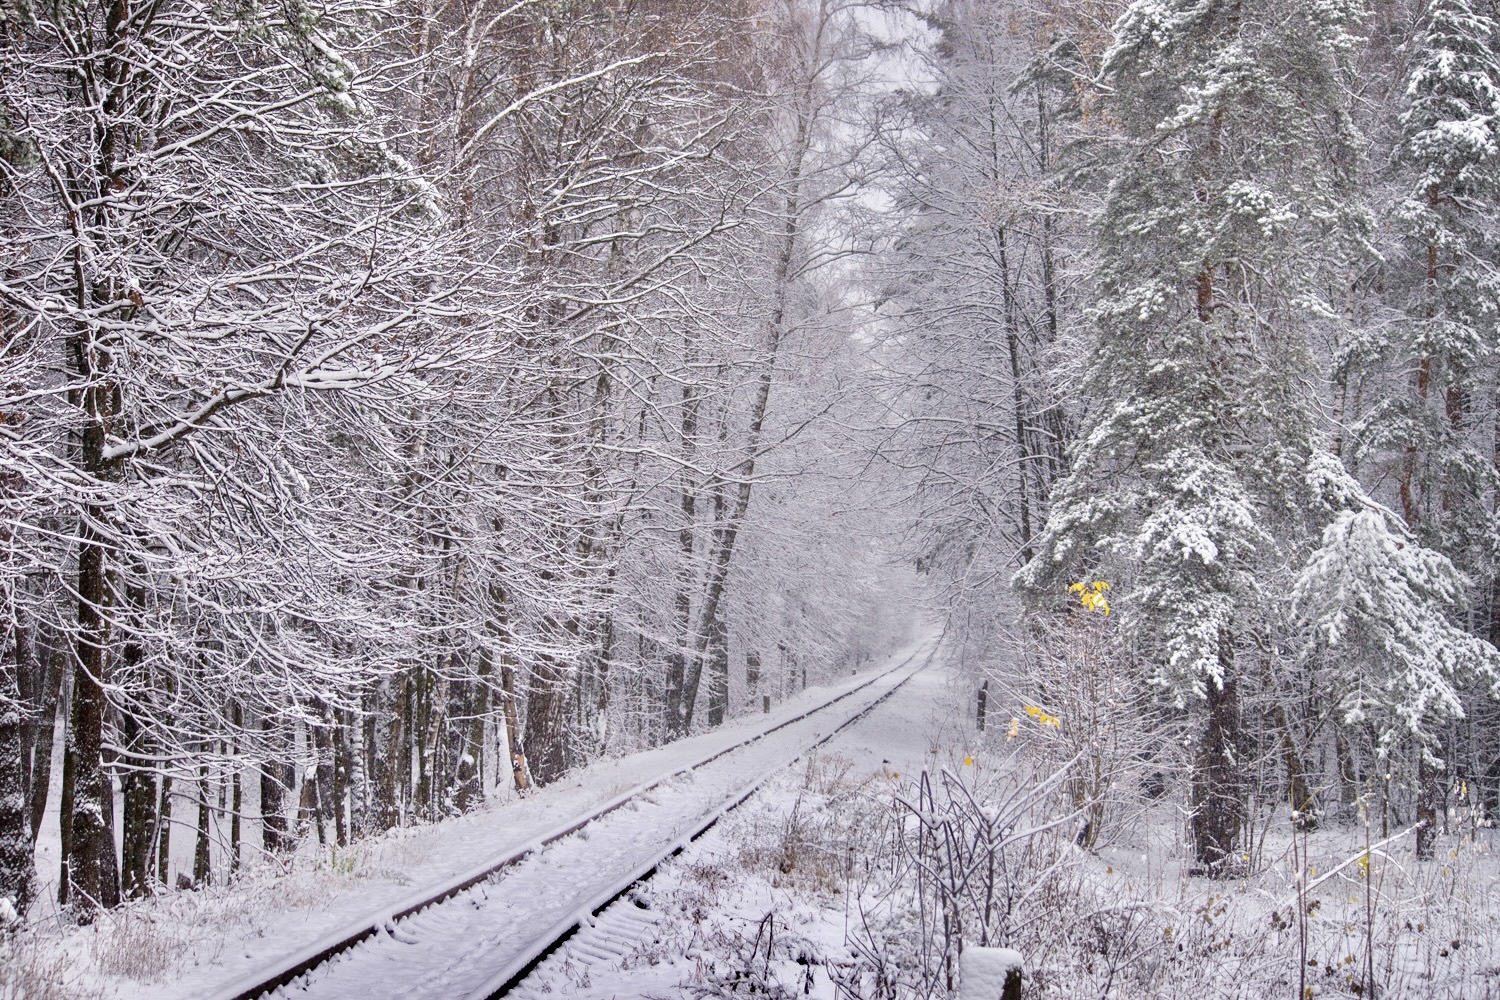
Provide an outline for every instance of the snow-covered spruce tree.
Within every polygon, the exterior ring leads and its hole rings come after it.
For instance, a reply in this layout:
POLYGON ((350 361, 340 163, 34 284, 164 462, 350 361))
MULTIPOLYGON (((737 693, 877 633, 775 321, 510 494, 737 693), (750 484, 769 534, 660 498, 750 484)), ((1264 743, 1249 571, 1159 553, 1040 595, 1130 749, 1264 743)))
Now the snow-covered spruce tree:
POLYGON ((1500 272, 1495 263, 1494 215, 1500 204, 1500 63, 1494 49, 1500 37, 1496 22, 1470 0, 1434 0, 1408 44, 1409 60, 1392 168, 1399 186, 1390 213, 1396 237, 1382 274, 1393 316, 1346 361, 1368 371, 1387 370, 1406 382, 1390 398, 1359 417, 1350 435, 1356 459, 1375 458, 1397 483, 1400 513, 1422 542, 1445 553, 1470 572, 1491 575, 1499 539, 1485 499, 1497 487, 1493 459, 1482 452, 1477 421, 1492 410, 1493 356, 1500 342, 1500 272))
POLYGON ((1419 756, 1418 857, 1431 858, 1435 845, 1438 795, 1435 777, 1443 762, 1438 755, 1443 727, 1465 715, 1461 690, 1478 679, 1500 696, 1500 650, 1457 624, 1448 610, 1465 606, 1467 581, 1446 556, 1416 543, 1395 513, 1373 502, 1334 456, 1320 451, 1308 465, 1309 491, 1319 514, 1328 521, 1320 543, 1305 563, 1293 590, 1293 605, 1300 619, 1311 627, 1311 653, 1330 668, 1323 675, 1335 694, 1341 725, 1372 724, 1384 755, 1413 741, 1419 756))
POLYGON ((1121 131, 1106 202, 1098 222, 1095 326, 1080 384, 1088 408, 1070 475, 1060 483, 1035 557, 1017 578, 1035 603, 1054 603, 1080 574, 1112 580, 1124 627, 1162 692, 1178 706, 1201 705, 1202 731, 1192 775, 1192 838, 1195 857, 1213 873, 1234 853, 1243 819, 1239 660, 1263 645, 1277 591, 1275 574, 1302 542, 1301 485, 1315 435, 1308 328, 1330 314, 1318 294, 1323 269, 1360 253, 1367 222, 1350 198, 1359 144, 1343 107, 1345 65, 1363 5, 1352 0, 1139 0, 1116 24, 1117 41, 1105 60, 1106 111, 1121 131))
MULTIPOLYGON (((1400 513, 1411 539, 1442 553, 1489 596, 1487 604, 1469 600, 1468 629, 1500 637, 1495 561, 1500 544, 1493 512, 1497 486, 1492 436, 1499 411, 1495 391, 1496 351, 1500 344, 1500 273, 1495 266, 1495 214, 1500 205, 1500 66, 1493 49, 1500 37, 1495 20, 1471 0, 1437 0, 1427 5, 1406 44, 1406 71, 1397 84, 1400 105, 1388 118, 1390 157, 1383 260, 1377 272, 1380 309, 1339 358, 1340 406, 1351 410, 1345 454, 1352 467, 1390 483, 1380 495, 1400 513), (1378 400, 1361 412, 1360 399, 1378 400)), ((1451 738, 1456 720, 1467 716, 1458 700, 1459 675, 1437 671, 1452 696, 1395 729, 1409 738, 1397 741, 1388 718, 1373 722, 1377 755, 1415 753, 1419 814, 1426 822, 1418 842, 1424 854, 1430 853, 1442 770, 1464 764, 1463 738, 1438 740, 1440 720, 1451 738)))

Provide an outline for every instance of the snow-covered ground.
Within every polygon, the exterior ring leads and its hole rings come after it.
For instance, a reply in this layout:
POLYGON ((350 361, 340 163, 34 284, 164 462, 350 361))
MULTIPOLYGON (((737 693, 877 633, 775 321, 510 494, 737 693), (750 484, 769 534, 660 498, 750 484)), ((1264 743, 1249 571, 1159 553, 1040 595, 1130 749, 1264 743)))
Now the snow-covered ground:
POLYGON ((837 1000, 829 969, 856 961, 846 942, 851 920, 858 920, 851 869, 864 863, 853 851, 828 849, 845 832, 843 807, 852 796, 887 796, 912 774, 946 764, 962 765, 966 725, 963 714, 953 714, 946 672, 936 661, 879 707, 804 760, 780 774, 743 807, 662 868, 658 875, 612 908, 543 963, 514 996, 528 1000, 563 997, 573 1000, 622 1000, 641 997, 693 997, 731 989, 725 978, 741 972, 747 993, 781 984, 815 1000, 837 1000))
MULTIPOLYGON (((0 986, 34 999, 46 996, 194 1000, 224 994, 322 939, 367 921, 497 857, 525 848, 631 789, 654 782, 854 688, 911 655, 926 640, 919 640, 839 684, 810 689, 765 714, 737 719, 721 728, 647 752, 596 763, 525 797, 443 823, 397 830, 330 855, 298 859, 289 873, 252 869, 232 885, 143 901, 106 914, 91 928, 69 928, 44 919, 6 960, 0 986)), ((652 805, 615 812, 604 832, 592 831, 548 847, 508 872, 503 884, 524 888, 504 896, 492 885, 473 890, 474 905, 444 907, 443 914, 466 909, 503 923, 489 938, 502 941, 576 911, 596 872, 608 863, 629 867, 642 852, 677 829, 887 690, 895 677, 849 697, 828 713, 813 716, 720 759, 702 773, 673 780, 650 796, 652 805)), ((464 935, 485 933, 430 911, 365 945, 375 970, 320 996, 461 996, 448 953, 464 935), (416 971, 398 982, 391 970, 398 966, 416 971)), ((479 972, 473 951, 459 965, 479 972)), ((487 970, 494 949, 483 948, 487 970)))

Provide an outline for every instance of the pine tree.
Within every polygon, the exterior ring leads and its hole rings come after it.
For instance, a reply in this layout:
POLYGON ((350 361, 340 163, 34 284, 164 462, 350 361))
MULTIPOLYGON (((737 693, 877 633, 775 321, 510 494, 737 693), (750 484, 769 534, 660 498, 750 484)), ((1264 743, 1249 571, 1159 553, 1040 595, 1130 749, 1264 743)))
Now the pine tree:
MULTIPOLYGON (((1394 483, 1393 505, 1402 515, 1396 550, 1409 560, 1429 548, 1450 560, 1444 577, 1427 561, 1422 579, 1472 579, 1489 592, 1489 638, 1499 636, 1494 563, 1500 546, 1492 504, 1498 485, 1490 436, 1500 412, 1494 389, 1494 356, 1500 344, 1500 272, 1495 265, 1494 216, 1500 202, 1500 61, 1496 58, 1497 24, 1471 0, 1436 0, 1427 7, 1405 49, 1409 56, 1391 136, 1389 231, 1379 283, 1383 311, 1340 357, 1339 381, 1380 399, 1351 422, 1348 458, 1394 483)), ((1437 728, 1466 716, 1457 693, 1463 676, 1483 667, 1494 647, 1461 643, 1463 661, 1444 659, 1442 641, 1429 650, 1401 647, 1368 656, 1384 709, 1372 712, 1381 756, 1413 749, 1418 779, 1418 813, 1425 821, 1417 842, 1422 856, 1431 856, 1441 769, 1450 765, 1437 728), (1398 679, 1416 670, 1431 676, 1415 688, 1398 679)), ((1397 543, 1381 539, 1370 515, 1325 538, 1325 547, 1370 546, 1370 560, 1397 543)), ((1413 591, 1437 599, 1444 588, 1412 585, 1413 591)), ((1482 612, 1472 614, 1470 628, 1483 626, 1482 612)))
POLYGON ((1343 725, 1373 724, 1382 755, 1389 756, 1408 740, 1415 744, 1419 758, 1419 807, 1418 857, 1431 858, 1437 830, 1435 776, 1445 763, 1440 756, 1443 728, 1466 715, 1461 690, 1480 679, 1500 697, 1500 650, 1458 625, 1452 613, 1465 607, 1468 581, 1446 556, 1416 543, 1398 516, 1371 500, 1334 456, 1319 452, 1309 464, 1309 486, 1315 507, 1328 521, 1319 546, 1310 554, 1292 590, 1293 608, 1310 629, 1311 654, 1329 666, 1323 680, 1335 694, 1343 725))

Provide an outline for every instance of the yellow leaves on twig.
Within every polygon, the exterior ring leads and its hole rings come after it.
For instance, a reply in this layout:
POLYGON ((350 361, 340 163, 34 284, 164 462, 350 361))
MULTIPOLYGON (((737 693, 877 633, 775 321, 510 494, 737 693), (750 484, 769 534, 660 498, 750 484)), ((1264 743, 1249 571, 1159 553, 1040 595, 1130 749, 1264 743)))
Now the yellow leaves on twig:
POLYGON ((1077 594, 1083 607, 1089 611, 1100 612, 1107 616, 1112 612, 1105 594, 1111 587, 1106 581, 1097 580, 1090 585, 1080 582, 1073 583, 1069 588, 1071 592, 1077 594))
POLYGON ((1036 721, 1040 726, 1061 729, 1061 724, 1060 719, 1056 716, 1050 715, 1043 710, 1034 706, 1028 705, 1024 706, 1026 713, 1036 721))

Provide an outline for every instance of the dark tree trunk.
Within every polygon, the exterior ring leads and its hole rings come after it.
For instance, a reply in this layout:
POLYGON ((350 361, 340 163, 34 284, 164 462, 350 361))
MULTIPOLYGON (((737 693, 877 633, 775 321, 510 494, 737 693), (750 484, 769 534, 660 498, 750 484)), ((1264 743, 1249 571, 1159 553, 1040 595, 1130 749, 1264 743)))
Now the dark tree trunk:
MULTIPOLYGON (((377 828, 382 830, 394 828, 400 821, 401 813, 399 796, 400 774, 403 764, 403 711, 407 679, 403 672, 392 681, 392 689, 386 693, 386 708, 377 710, 377 716, 385 716, 384 741, 373 762, 376 803, 375 809, 377 828)), ((375 722, 377 733, 375 739, 379 743, 379 717, 375 722)))
POLYGON ((728 628, 724 621, 720 619, 714 622, 715 631, 709 649, 709 682, 707 706, 707 721, 710 726, 717 726, 724 723, 728 702, 729 667, 728 628))
POLYGON ((746 651, 746 683, 748 704, 754 705, 759 689, 761 678, 761 662, 759 653, 755 651, 746 651))
POLYGON ((1424 748, 1419 748, 1417 779, 1417 810, 1416 853, 1418 860, 1430 860, 1434 857, 1438 830, 1439 805, 1442 799, 1441 771, 1429 762, 1424 748))
POLYGON ((492 663, 488 649, 484 649, 480 651, 476 681, 472 686, 471 700, 468 707, 469 721, 466 734, 461 742, 455 781, 454 806, 459 813, 468 813, 483 797, 483 773, 485 720, 489 712, 489 678, 492 671, 492 663))
POLYGON ((241 850, 243 795, 242 770, 238 763, 238 736, 243 730, 243 714, 239 703, 234 703, 231 707, 231 716, 233 731, 237 736, 230 744, 231 771, 230 834, 228 872, 231 881, 237 876, 241 866, 241 850))
POLYGON ((349 819, 346 815, 346 808, 350 795, 350 779, 353 768, 354 749, 350 738, 354 731, 351 718, 347 726, 336 711, 331 715, 333 752, 332 794, 334 813, 336 842, 341 846, 347 846, 352 838, 349 819))
POLYGON ((170 886, 170 842, 171 820, 172 778, 168 775, 163 775, 160 784, 159 798, 156 815, 156 852, 157 882, 163 886, 170 886))
POLYGON ((539 787, 559 778, 565 773, 568 764, 564 729, 569 688, 568 677, 553 657, 545 656, 539 659, 527 690, 524 750, 532 779, 539 787))
MULTIPOLYGON (((155 801, 155 763, 151 755, 150 734, 133 712, 119 712, 119 744, 123 748, 120 760, 124 810, 121 867, 122 889, 130 898, 141 898, 151 893, 150 867, 155 801)), ((122 672, 129 676, 139 670, 144 654, 138 635, 132 628, 123 645, 120 664, 122 672)), ((146 596, 138 568, 134 578, 124 588, 130 611, 135 612, 144 606, 146 596)))
MULTIPOLYGON (((108 591, 105 564, 107 542, 97 526, 108 516, 102 508, 91 506, 81 521, 77 578, 79 631, 75 648, 76 664, 70 729, 73 764, 70 841, 67 863, 71 903, 81 923, 91 923, 99 907, 108 908, 118 903, 118 887, 111 882, 115 866, 113 837, 106 820, 112 808, 112 788, 102 760, 106 699, 104 685, 108 683, 108 655, 109 627, 106 612, 108 591)), ((86 437, 98 437, 97 447, 102 450, 102 430, 90 429, 86 437)))
MULTIPOLYGON (((326 842, 322 815, 319 808, 318 778, 316 763, 313 771, 303 773, 298 800, 298 810, 297 833, 299 839, 304 839, 315 830, 320 846, 326 842)), ((310 743, 313 735, 308 733, 310 743)))
POLYGON ((316 753, 317 765, 314 773, 307 781, 315 786, 316 798, 315 804, 320 842, 324 841, 326 833, 331 828, 335 844, 344 845, 341 796, 341 782, 337 779, 338 754, 334 746, 334 722, 325 708, 322 713, 323 723, 312 728, 310 734, 316 753))
POLYGON ((1195 763, 1193 777, 1192 839, 1196 859, 1209 875, 1228 875, 1233 869, 1232 861, 1243 822, 1243 804, 1240 750, 1240 717, 1236 683, 1233 672, 1233 653, 1229 637, 1220 637, 1220 661, 1224 676, 1222 685, 1208 684, 1206 725, 1195 763))
MULTIPOLYGON (((144 759, 138 758, 135 765, 127 768, 122 775, 124 811, 121 868, 123 890, 130 898, 143 898, 151 893, 151 861, 156 829, 156 783, 154 771, 147 770, 144 759)), ((126 714, 121 717, 121 738, 128 750, 141 755, 147 736, 133 715, 126 714)))
POLYGON ((210 848, 211 826, 210 791, 206 768, 201 768, 197 785, 198 802, 193 875, 193 884, 196 889, 208 885, 211 877, 211 857, 210 848))
MULTIPOLYGON (((294 844, 289 831, 284 798, 290 789, 292 781, 291 766, 281 761, 271 760, 261 765, 260 776, 260 807, 263 850, 274 856, 288 853, 294 844)), ((274 727, 269 719, 263 719, 261 723, 262 734, 269 734, 274 727)))
POLYGON ((27 749, 23 744, 23 709, 18 680, 18 659, 15 655, 16 630, 11 629, 0 635, 0 895, 11 898, 17 911, 24 914, 32 901, 35 891, 35 874, 23 766, 23 759, 27 749))

